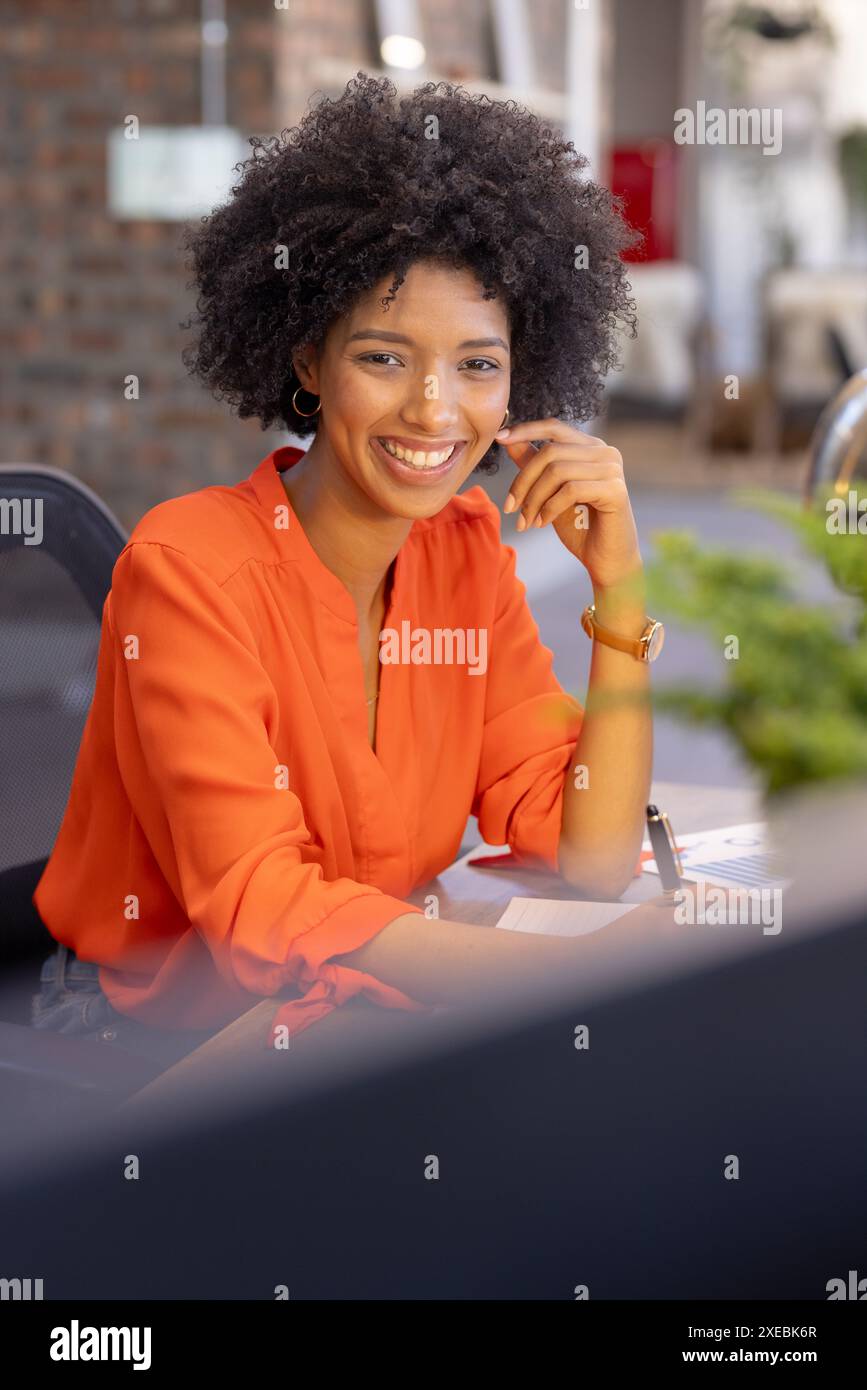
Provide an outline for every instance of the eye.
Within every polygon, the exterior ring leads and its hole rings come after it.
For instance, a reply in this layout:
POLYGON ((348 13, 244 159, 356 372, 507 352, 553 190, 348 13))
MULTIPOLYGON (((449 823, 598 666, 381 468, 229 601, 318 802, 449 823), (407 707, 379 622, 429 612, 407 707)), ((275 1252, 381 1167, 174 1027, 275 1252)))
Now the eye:
POLYGON ((401 365, 400 361, 394 354, 382 351, 362 355, 359 359, 360 361, 371 362, 376 365, 390 365, 394 364, 401 365), (382 359, 391 359, 391 361, 383 362, 382 359))
POLYGON ((464 365, 470 370, 485 372, 488 370, 500 370, 500 363, 488 359, 477 358, 473 359, 468 359, 464 365))

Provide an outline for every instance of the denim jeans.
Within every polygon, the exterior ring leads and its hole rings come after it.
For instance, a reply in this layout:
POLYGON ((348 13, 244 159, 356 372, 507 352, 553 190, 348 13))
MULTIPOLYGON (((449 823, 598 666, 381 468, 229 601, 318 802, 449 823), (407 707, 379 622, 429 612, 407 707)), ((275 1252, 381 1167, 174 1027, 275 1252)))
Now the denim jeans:
POLYGON ((115 1010, 100 986, 98 975, 99 964, 79 960, 70 948, 58 943, 56 951, 43 962, 40 975, 41 991, 32 996, 31 1023, 34 1028, 51 1030, 62 1034, 117 1047, 171 1066, 213 1035, 213 1031, 169 1030, 145 1025, 115 1010))

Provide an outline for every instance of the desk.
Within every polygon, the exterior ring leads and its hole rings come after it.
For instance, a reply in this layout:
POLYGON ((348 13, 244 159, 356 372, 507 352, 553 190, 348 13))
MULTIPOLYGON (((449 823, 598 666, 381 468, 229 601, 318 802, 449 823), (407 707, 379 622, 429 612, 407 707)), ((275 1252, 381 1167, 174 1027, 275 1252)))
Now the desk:
MULTIPOLYGON (((575 891, 557 875, 539 872, 488 870, 467 867, 467 861, 490 849, 484 845, 469 852, 431 883, 409 895, 406 900, 423 907, 426 894, 437 894, 440 918, 482 925, 494 925, 506 909, 512 897, 519 896, 559 899, 575 899, 575 891)), ((673 783, 653 783, 650 800, 667 812, 676 834, 715 829, 734 824, 750 823, 764 819, 759 795, 749 789, 705 787, 673 783)), ((639 903, 657 896, 661 890, 656 876, 644 875, 633 880, 620 901, 639 903)))
MULTIPOLYGON (((215 1076, 223 1079, 272 1064, 262 1042, 279 1001, 265 999, 140 1091, 122 1108, 135 1110, 176 1098, 209 1084, 215 1076)), ((536 872, 489 870, 467 867, 466 860, 481 852, 475 848, 434 880, 408 894, 407 901, 422 907, 426 896, 436 894, 440 918, 493 927, 513 896, 575 898, 575 892, 556 875, 536 872)), ((328 1066, 356 1048, 365 1047, 372 1056, 378 1048, 392 1049, 396 1038, 421 1039, 438 1028, 437 1017, 379 1008, 363 999, 353 999, 293 1039, 293 1052, 299 1060, 328 1066)), ((762 820, 760 798, 750 790, 707 787, 659 782, 653 784, 651 798, 669 814, 676 834, 762 820)), ((628 916, 630 937, 635 944, 634 969, 640 968, 651 942, 659 941, 657 968, 665 970, 673 947, 681 958, 680 939, 661 941, 657 922, 639 923, 628 916)), ((658 879, 649 875, 633 881, 621 901, 639 904, 660 894, 658 879)), ((612 963, 599 957, 595 944, 588 948, 588 973, 604 983, 612 963)), ((622 931, 608 933, 621 938, 622 931)))

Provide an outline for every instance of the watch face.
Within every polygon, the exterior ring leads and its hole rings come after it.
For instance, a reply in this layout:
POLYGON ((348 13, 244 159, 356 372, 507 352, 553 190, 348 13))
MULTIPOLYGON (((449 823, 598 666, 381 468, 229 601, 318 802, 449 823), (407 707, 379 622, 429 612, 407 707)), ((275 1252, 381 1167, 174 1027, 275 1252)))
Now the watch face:
POLYGON ((655 624, 647 644, 647 654, 646 659, 651 662, 656 660, 663 648, 665 635, 663 623, 659 622, 655 624))

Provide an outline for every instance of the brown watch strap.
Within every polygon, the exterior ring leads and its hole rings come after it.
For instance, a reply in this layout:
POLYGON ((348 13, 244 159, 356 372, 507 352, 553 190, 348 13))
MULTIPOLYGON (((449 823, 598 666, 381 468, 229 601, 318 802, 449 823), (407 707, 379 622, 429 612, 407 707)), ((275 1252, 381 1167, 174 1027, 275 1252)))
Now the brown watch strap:
POLYGON ((582 616, 582 625, 588 636, 599 641, 603 644, 625 653, 633 655, 637 659, 643 659, 645 643, 644 636, 654 620, 648 619, 643 634, 637 638, 630 638, 622 636, 600 625, 595 616, 595 605, 589 605, 582 616))

